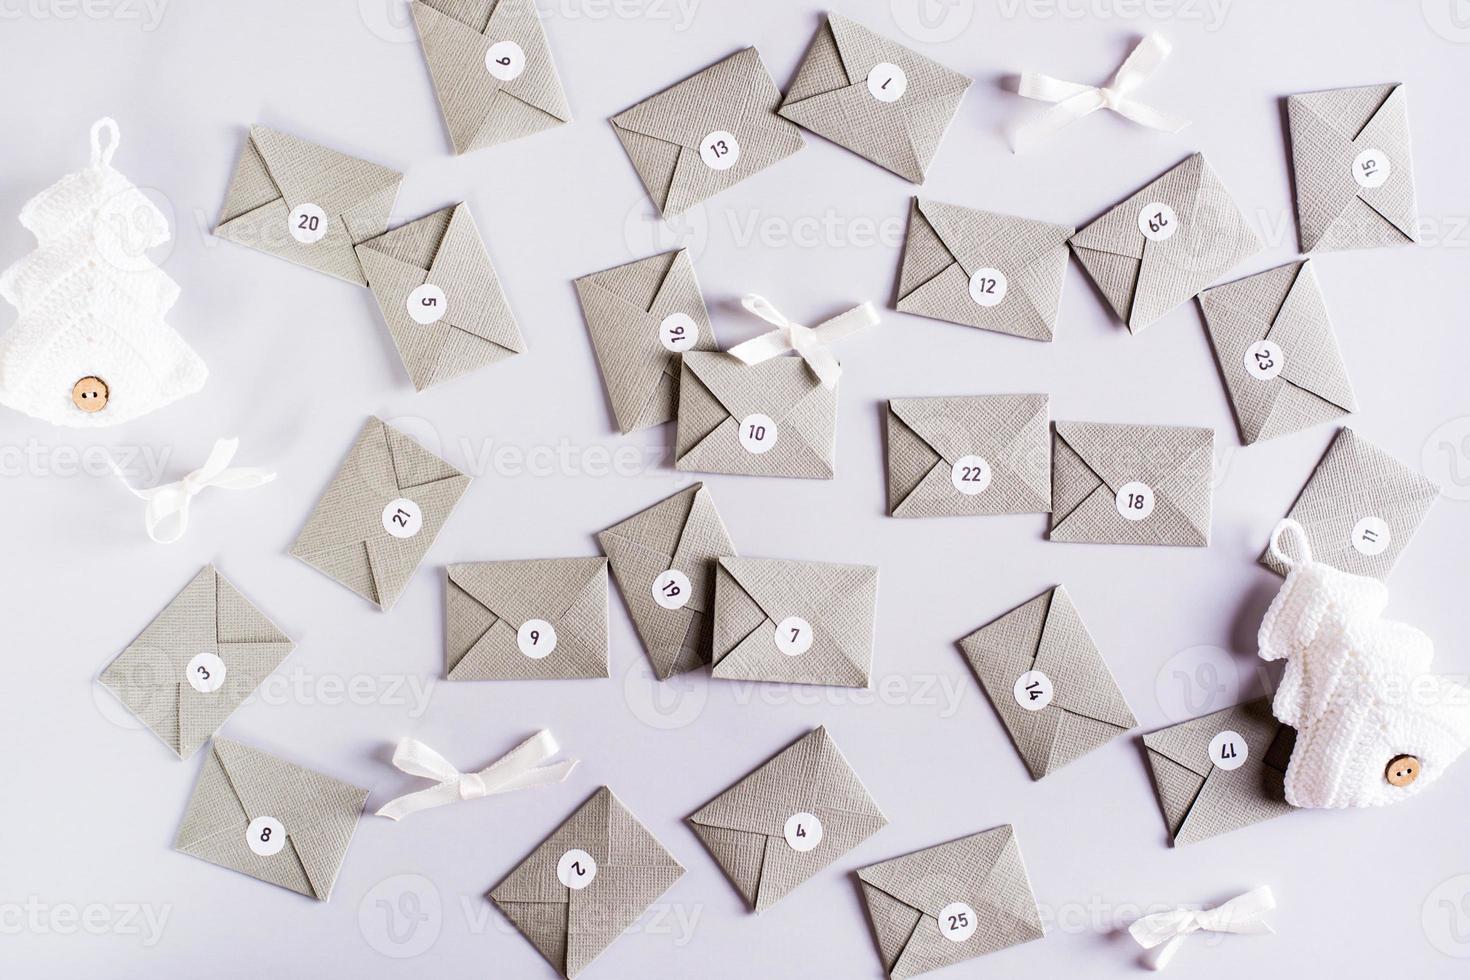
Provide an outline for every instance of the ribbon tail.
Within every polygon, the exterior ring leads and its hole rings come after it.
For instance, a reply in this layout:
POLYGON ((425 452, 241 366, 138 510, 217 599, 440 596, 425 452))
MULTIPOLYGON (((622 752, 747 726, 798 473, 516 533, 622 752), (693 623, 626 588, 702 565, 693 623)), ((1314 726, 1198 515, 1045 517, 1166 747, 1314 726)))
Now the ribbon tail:
POLYGON ((457 782, 449 781, 393 799, 379 809, 375 814, 397 821, 409 814, 458 802, 461 798, 457 782))
POLYGON ((1157 130, 1172 133, 1180 132, 1191 124, 1191 120, 1165 112, 1144 103, 1129 99, 1122 99, 1115 102, 1113 109, 1122 116, 1140 125, 1157 130))
POLYGON ((1040 73, 1024 72, 1020 77, 1017 87, 1017 93, 1024 97, 1042 101, 1057 103, 1091 91, 1095 91, 1095 87, 1058 79, 1040 73))
POLYGON ((792 349, 787 329, 779 329, 761 335, 730 348, 727 353, 752 366, 763 362, 792 349))
POLYGON ((1166 968, 1186 938, 1186 934, 1181 933, 1175 936, 1144 954, 1144 959, 1150 970, 1161 971, 1166 968))
POLYGON ((1098 89, 1088 89, 1051 107, 1038 118, 1017 128, 1013 138, 1013 150, 1017 153, 1023 152, 1074 122, 1102 108, 1105 100, 1098 89))
POLYGON ((497 782, 487 782, 486 796, 495 795, 561 783, 565 781, 578 764, 578 760, 567 760, 561 762, 528 770, 514 775, 497 782))
POLYGON ((177 496, 162 494, 150 497, 145 514, 145 528, 150 539, 156 543, 169 544, 179 541, 184 535, 187 528, 189 506, 192 498, 186 491, 180 490, 177 496))

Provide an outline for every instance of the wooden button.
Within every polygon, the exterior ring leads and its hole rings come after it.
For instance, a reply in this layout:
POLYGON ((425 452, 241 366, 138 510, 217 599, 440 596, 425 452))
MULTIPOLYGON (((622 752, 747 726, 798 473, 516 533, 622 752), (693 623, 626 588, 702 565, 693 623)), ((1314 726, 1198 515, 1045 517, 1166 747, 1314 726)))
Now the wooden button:
POLYGON ((1394 758, 1389 764, 1386 771, 1386 780, 1395 787, 1406 787, 1415 782, 1421 773, 1421 763, 1417 758, 1411 755, 1401 755, 1394 758))
POLYGON ((86 376, 77 381, 72 390, 72 399, 75 405, 81 410, 88 413, 97 413, 106 407, 109 397, 109 390, 107 384, 97 376, 86 376))

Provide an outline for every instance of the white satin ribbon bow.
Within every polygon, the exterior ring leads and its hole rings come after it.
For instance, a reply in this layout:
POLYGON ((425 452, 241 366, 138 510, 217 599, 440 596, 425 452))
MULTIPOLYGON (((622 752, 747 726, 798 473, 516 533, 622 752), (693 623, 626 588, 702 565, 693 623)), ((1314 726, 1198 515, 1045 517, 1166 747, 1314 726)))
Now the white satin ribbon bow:
POLYGON ((276 478, 275 472, 260 468, 228 468, 239 446, 238 438, 217 440, 209 456, 201 468, 190 473, 179 481, 144 490, 138 490, 127 483, 126 476, 113 460, 109 459, 112 469, 130 492, 147 503, 145 524, 149 538, 158 543, 173 543, 182 538, 187 528, 189 507, 193 498, 205 489, 211 487, 232 490, 251 489, 270 482, 276 478))
POLYGON ((438 785, 394 799, 379 809, 376 814, 397 820, 412 813, 457 802, 563 782, 578 764, 578 760, 565 760, 549 765, 539 765, 560 750, 551 732, 542 730, 516 747, 492 764, 476 773, 461 773, 441 755, 420 741, 407 736, 399 742, 392 761, 397 768, 410 774, 437 780, 438 785))
POLYGON ((866 302, 813 328, 792 321, 760 295, 749 294, 742 298, 743 308, 778 328, 731 348, 728 352, 748 365, 758 364, 793 349, 807 364, 826 388, 835 390, 842 368, 829 345, 861 330, 879 324, 879 316, 872 302, 866 302))
POLYGON ((1180 908, 1143 917, 1130 925, 1129 931, 1140 946, 1150 950, 1161 947, 1153 956, 1152 969, 1163 970, 1187 936, 1198 931, 1238 934, 1264 934, 1275 932, 1263 918, 1264 914, 1277 906, 1269 886, 1263 886, 1235 898, 1215 908, 1200 910, 1180 908))
POLYGON ((1014 150, 1019 153, 1073 122, 1101 109, 1109 109, 1140 125, 1176 134, 1189 125, 1189 120, 1166 113, 1131 97, 1131 93, 1145 82, 1166 59, 1171 51, 1171 43, 1159 33, 1152 33, 1143 39, 1128 56, 1107 85, 1096 87, 1060 80, 1040 73, 1026 72, 1019 78, 1018 95, 1056 104, 1039 118, 1018 128, 1014 138, 1014 150))

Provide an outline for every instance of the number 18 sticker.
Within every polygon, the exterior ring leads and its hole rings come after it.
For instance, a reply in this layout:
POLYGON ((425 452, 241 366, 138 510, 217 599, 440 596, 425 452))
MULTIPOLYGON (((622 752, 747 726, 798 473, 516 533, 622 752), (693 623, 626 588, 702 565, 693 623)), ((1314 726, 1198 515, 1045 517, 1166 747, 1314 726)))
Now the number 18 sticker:
POLYGON ((1146 484, 1138 481, 1131 481, 1121 487, 1115 497, 1115 505, 1121 516, 1130 521, 1137 522, 1145 520, 1150 516, 1155 505, 1155 497, 1152 488, 1146 484))

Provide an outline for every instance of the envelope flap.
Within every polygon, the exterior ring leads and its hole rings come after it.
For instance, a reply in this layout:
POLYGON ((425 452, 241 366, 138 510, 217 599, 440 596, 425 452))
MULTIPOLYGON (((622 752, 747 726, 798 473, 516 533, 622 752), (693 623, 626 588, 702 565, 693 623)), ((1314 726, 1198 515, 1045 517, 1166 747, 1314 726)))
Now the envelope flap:
POLYGON ((618 303, 632 306, 635 312, 646 315, 651 312, 660 295, 665 289, 671 276, 688 274, 692 276, 692 265, 684 248, 651 256, 581 277, 575 281, 580 291, 585 286, 594 286, 606 292, 618 303))
POLYGON ((403 178, 400 173, 256 124, 250 128, 251 141, 265 163, 272 179, 279 188, 289 210, 303 203, 317 203, 331 218, 353 210, 371 198, 394 190, 403 178))
POLYGON ((909 89, 924 99, 964 92, 971 83, 970 77, 951 70, 914 50, 875 33, 858 23, 834 13, 828 13, 828 20, 849 84, 866 84, 867 76, 877 64, 885 62, 895 64, 907 74, 909 89))
MULTIPOLYGON (((482 33, 486 45, 508 40, 517 43, 525 53, 525 69, 511 81, 500 81, 486 71, 483 75, 501 90, 563 121, 570 121, 571 115, 551 54, 539 12, 533 0, 498 0, 482 33)), ((482 53, 480 63, 483 69, 484 57, 482 53)))
POLYGON ((1423 511, 1439 496, 1439 486, 1345 426, 1334 440, 1289 514, 1312 529, 1313 542, 1321 560, 1331 560, 1334 549, 1356 555, 1350 542, 1352 526, 1361 518, 1371 514, 1389 521, 1402 514, 1406 526, 1413 529, 1423 511))
POLYGON ((688 351, 683 356, 683 363, 730 414, 738 422, 750 414, 761 412, 780 424, 807 398, 822 385, 801 359, 796 357, 776 357, 756 365, 747 365, 725 352, 688 351))
POLYGON ((1002 615, 961 640, 960 645, 972 667, 985 683, 988 691, 993 686, 999 691, 1003 690, 1023 673, 1033 668, 1041 643, 1053 589, 1043 593, 1002 615))
MULTIPOLYGON (((1126 483, 1137 479, 1157 489, 1162 484, 1175 481, 1188 467, 1200 465, 1200 453, 1213 454, 1213 431, 1207 428, 1175 426, 1074 422, 1057 422, 1056 433, 1099 478, 1115 493, 1126 483)), ((1198 478, 1200 473, 1183 474, 1198 478)))
POLYGON ((1248 746, 1248 758, 1265 759, 1281 726, 1272 713, 1269 698, 1263 697, 1143 735, 1146 748, 1202 777, 1209 776, 1217 770, 1209 756, 1210 741, 1220 732, 1230 730, 1240 734, 1248 746))
POLYGON ((1311 264, 1306 262, 1298 264, 1295 278, 1277 313, 1266 337, 1280 345, 1285 356, 1280 377, 1347 410, 1355 409, 1356 401, 1311 264))
POLYGON ((392 468, 397 489, 404 491, 438 482, 457 478, 467 480, 464 474, 397 429, 379 422, 391 460, 392 468))
POLYGON ((1047 424, 1048 396, 1041 394, 929 398, 893 399, 889 403, 894 413, 951 466, 964 455, 980 455, 994 467, 1013 468, 1012 454, 1018 442, 1037 440, 1039 428, 1044 432, 1047 424))
POLYGON ((1350 141, 1355 139, 1399 85, 1391 83, 1291 95, 1288 99, 1289 109, 1294 108, 1308 112, 1344 139, 1350 141))
POLYGON ((1006 909, 1014 904, 1015 872, 1020 871, 1020 887, 1029 899, 1030 889, 1018 860, 1007 854, 1015 849, 1013 828, 1007 825, 915 852, 858 870, 859 879, 884 891, 929 916, 936 917, 945 906, 961 900, 981 912, 982 919, 988 919, 983 910, 992 903, 1006 909))
POLYGON ((667 560, 671 560, 683 535, 685 526, 694 510, 698 497, 709 497, 703 483, 696 483, 639 512, 602 532, 598 537, 615 539, 662 556, 667 560))
POLYGON ((1143 258, 1147 241, 1138 227, 1139 212, 1144 206, 1156 202, 1167 204, 1180 216, 1192 215, 1205 169, 1204 157, 1197 152, 1137 191, 1076 233, 1070 241, 1074 247, 1093 249, 1139 259, 1143 258))
POLYGON ((796 812, 808 812, 823 818, 824 812, 848 814, 861 819, 887 822, 826 731, 821 726, 782 751, 689 817, 692 823, 782 837, 786 819, 796 812))
POLYGON ((1125 729, 1134 727, 1136 720, 1064 587, 1059 586, 1052 590, 1041 641, 1033 668, 1045 672, 1054 682, 1054 702, 1066 710, 1125 729))
POLYGON ((497 885, 488 894, 496 903, 517 902, 534 902, 567 905, 573 890, 562 884, 557 876, 557 865, 563 853, 572 848, 584 850, 601 866, 608 861, 611 840, 609 813, 615 802, 610 789, 605 786, 599 789, 560 825, 497 885))
POLYGON ((815 631, 829 635, 847 658, 866 675, 878 570, 871 566, 802 561, 721 557, 719 564, 775 624, 790 616, 799 616, 809 622, 815 631))
POLYGON ((696 150, 709 131, 711 107, 718 107, 720 118, 730 121, 730 132, 739 132, 746 117, 756 106, 773 106, 780 102, 780 95, 754 48, 749 47, 735 53, 696 74, 612 117, 611 122, 618 127, 696 150))
POLYGON ((213 565, 206 565, 119 656, 120 661, 142 649, 149 649, 178 671, 167 677, 169 684, 182 679, 184 667, 195 654, 202 652, 218 653, 217 603, 216 598, 218 575, 213 565))
POLYGON ((1407 112, 1407 97, 1405 87, 1397 85, 1354 141, 1354 149, 1377 149, 1386 154, 1392 163, 1388 178, 1379 187, 1359 187, 1358 196, 1409 239, 1417 240, 1418 223, 1417 206, 1412 171, 1412 159, 1407 112))
MULTIPOLYGON (((450 581, 508 625, 513 632, 530 619, 546 619, 561 628, 572 624, 558 623, 581 598, 589 587, 596 584, 605 573, 606 558, 537 559, 468 563, 449 566, 448 575, 450 581)), ((572 642, 575 637, 558 634, 558 644, 572 642)))
POLYGON ((444 288, 448 298, 449 307, 446 318, 453 326, 514 351, 523 351, 524 344, 508 307, 500 284, 468 206, 462 203, 452 208, 449 222, 429 270, 429 279, 444 288))
POLYGON ((451 219, 458 205, 436 211, 387 231, 363 242, 356 247, 360 250, 368 250, 384 255, 412 268, 421 274, 427 273, 443 240, 451 219))
MULTIPOLYGON (((291 644, 290 639, 257 608, 251 603, 221 574, 214 572, 216 636, 219 644, 291 644)), ((214 571, 211 566, 206 571, 214 571)))
POLYGON ((1038 259, 1059 248, 1064 248, 1073 231, 1070 227, 974 209, 916 197, 916 207, 968 276, 981 268, 1001 268, 1013 279, 1019 280, 1023 271, 1038 259))

